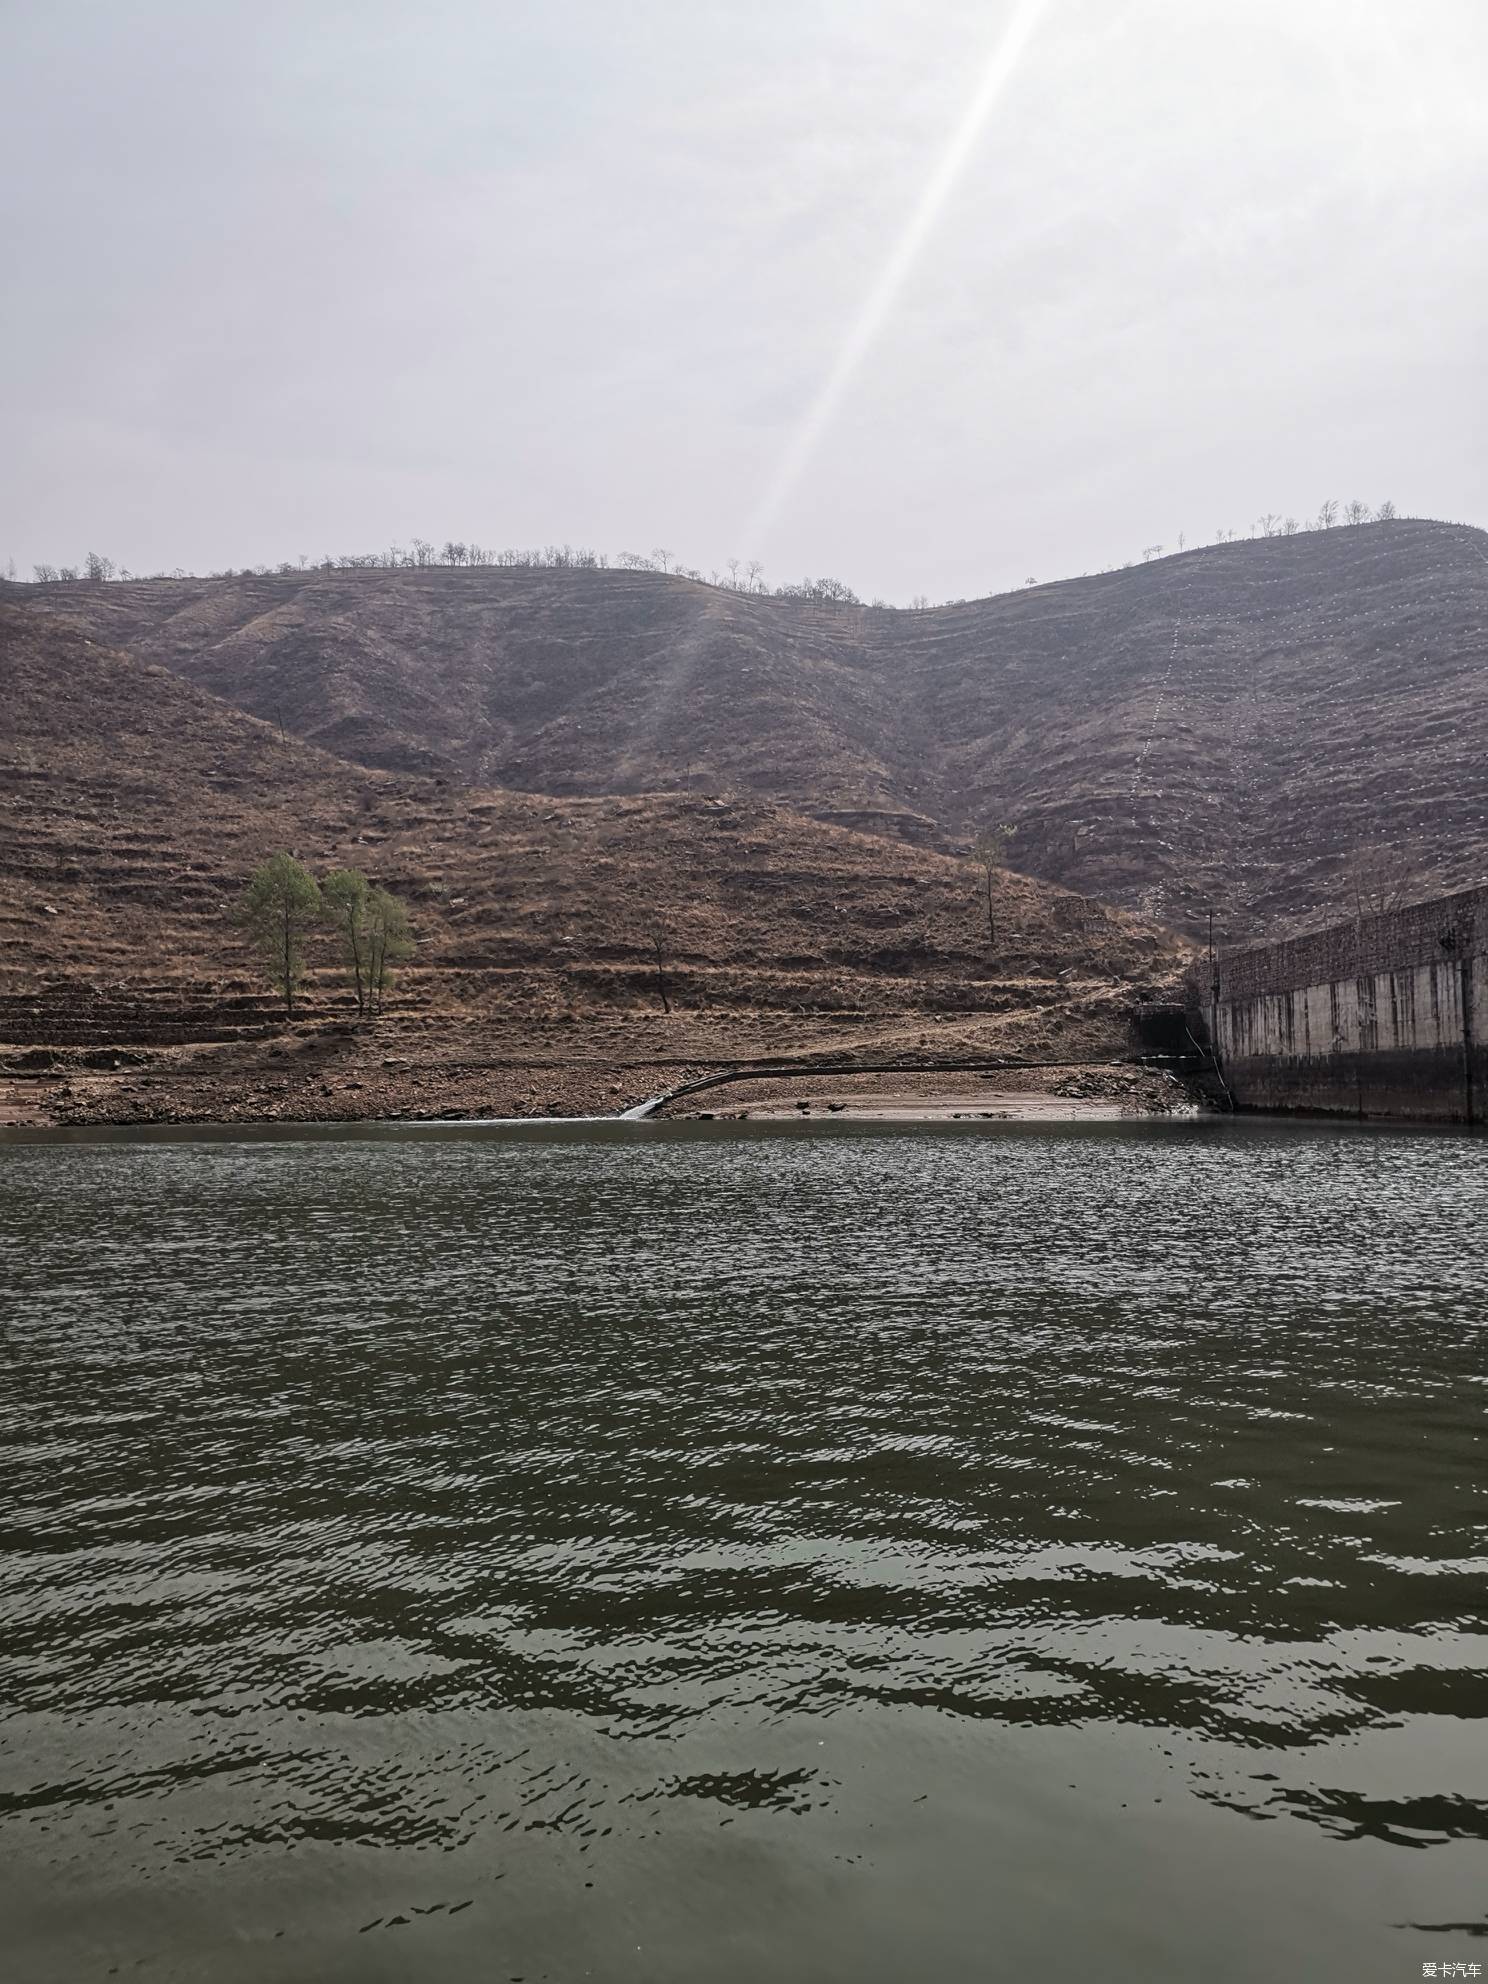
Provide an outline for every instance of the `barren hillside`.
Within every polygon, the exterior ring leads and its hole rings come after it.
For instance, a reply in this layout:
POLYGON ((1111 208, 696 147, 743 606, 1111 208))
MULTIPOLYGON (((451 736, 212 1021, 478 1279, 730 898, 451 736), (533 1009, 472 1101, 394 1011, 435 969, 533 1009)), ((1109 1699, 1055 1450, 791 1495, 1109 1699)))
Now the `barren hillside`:
POLYGON ((1168 933, 1020 875, 1003 875, 995 893, 1001 933, 995 970, 987 963, 984 902, 968 865, 931 851, 820 824, 767 799, 729 800, 699 794, 574 800, 465 787, 354 766, 229 706, 165 671, 103 647, 63 621, 0 608, 0 651, 7 724, 0 760, 0 984, 16 998, 56 989, 243 980, 247 963, 229 913, 248 871, 269 852, 285 846, 319 869, 354 862, 408 898, 419 933, 419 997, 450 1009, 499 1005, 516 986, 524 1004, 550 1010, 569 998, 653 1001, 656 940, 683 995, 721 1004, 918 1003, 924 998, 999 999, 983 981, 1047 979, 1076 967, 1108 980, 1140 980, 1171 971, 1179 949, 1168 933))
POLYGON ((358 765, 576 796, 718 792, 765 797, 819 818, 952 849, 984 820, 1018 825, 1013 860, 1029 872, 1193 928, 1211 900, 1231 937, 1295 927, 1351 905, 1361 850, 1385 846, 1421 890, 1479 880, 1488 856, 1488 535, 1461 526, 1403 521, 1211 547, 1122 571, 920 613, 812 606, 634 572, 430 569, 11 589, 33 622, 58 616, 358 765))

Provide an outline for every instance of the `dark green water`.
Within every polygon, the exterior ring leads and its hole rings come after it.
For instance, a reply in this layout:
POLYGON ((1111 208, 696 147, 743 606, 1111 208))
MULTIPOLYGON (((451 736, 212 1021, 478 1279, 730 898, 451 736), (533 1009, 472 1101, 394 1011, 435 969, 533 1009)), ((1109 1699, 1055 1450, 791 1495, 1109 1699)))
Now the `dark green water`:
POLYGON ((1488 1148, 1457 1137, 1175 1124, 865 1132, 734 1127, 21 1144, 0 1148, 0 1973, 7 1979, 534 1980, 1419 1979, 1425 1962, 1488 1962, 1488 1468, 1488 1148))

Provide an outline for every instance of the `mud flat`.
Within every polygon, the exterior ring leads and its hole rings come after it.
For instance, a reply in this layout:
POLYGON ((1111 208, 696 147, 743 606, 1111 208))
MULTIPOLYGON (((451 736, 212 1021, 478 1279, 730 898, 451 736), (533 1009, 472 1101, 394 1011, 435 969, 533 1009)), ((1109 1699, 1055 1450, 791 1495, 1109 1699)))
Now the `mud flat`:
POLYGON ((1020 1121, 1117 1120, 1130 1117, 1195 1113, 1197 1105, 1185 1087, 1171 1078, 1145 1071, 1094 1067, 998 1071, 985 1077, 940 1074, 772 1079, 732 1084, 669 1104, 662 1114, 677 1119, 901 1121, 1020 1121))

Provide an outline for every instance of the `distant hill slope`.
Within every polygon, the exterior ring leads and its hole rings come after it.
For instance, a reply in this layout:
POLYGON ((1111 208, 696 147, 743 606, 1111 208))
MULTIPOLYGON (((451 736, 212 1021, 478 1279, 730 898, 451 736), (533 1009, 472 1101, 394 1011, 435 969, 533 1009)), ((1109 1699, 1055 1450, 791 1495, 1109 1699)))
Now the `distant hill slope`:
MULTIPOLYGON (((929 987, 987 979, 984 896, 966 863, 905 844, 824 826, 767 799, 729 802, 688 795, 569 799, 469 788, 355 767, 228 705, 173 674, 103 646, 65 618, 0 607, 0 991, 14 997, 84 982, 103 989, 242 977, 249 965, 230 913, 248 872, 270 852, 286 847, 318 869, 354 863, 409 899, 420 944, 416 977, 424 1004, 500 1004, 509 982, 527 1007, 574 996, 653 999, 654 939, 662 938, 668 963, 711 1000, 762 1005, 805 998, 849 1004, 881 985, 886 997, 914 1003, 929 987)), ((1182 959, 1170 933, 1017 874, 1002 876, 994 892, 1001 933, 996 978, 1051 981, 1061 971, 1126 982, 1165 978, 1182 959)))
POLYGON ((14 588, 29 615, 75 617, 100 637, 341 756, 361 763, 544 792, 590 795, 687 790, 763 794, 821 818, 952 847, 984 821, 1014 821, 1019 868, 1192 928, 1212 901, 1229 936, 1294 927, 1353 905, 1359 849, 1393 847, 1421 890, 1477 881, 1488 863, 1488 534, 1442 523, 1397 522, 1210 547, 1122 571, 920 613, 825 607, 723 591, 649 573, 446 569, 14 588))

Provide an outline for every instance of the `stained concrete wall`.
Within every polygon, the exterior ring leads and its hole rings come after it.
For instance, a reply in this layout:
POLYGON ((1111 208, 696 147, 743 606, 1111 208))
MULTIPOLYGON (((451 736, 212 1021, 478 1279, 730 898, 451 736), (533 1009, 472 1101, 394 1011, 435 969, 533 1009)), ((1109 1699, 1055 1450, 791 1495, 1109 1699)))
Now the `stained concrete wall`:
POLYGON ((1217 1000, 1206 986, 1211 1032, 1224 1075, 1237 1107, 1488 1123, 1488 888, 1479 888, 1335 926, 1313 935, 1221 956, 1217 1000))

